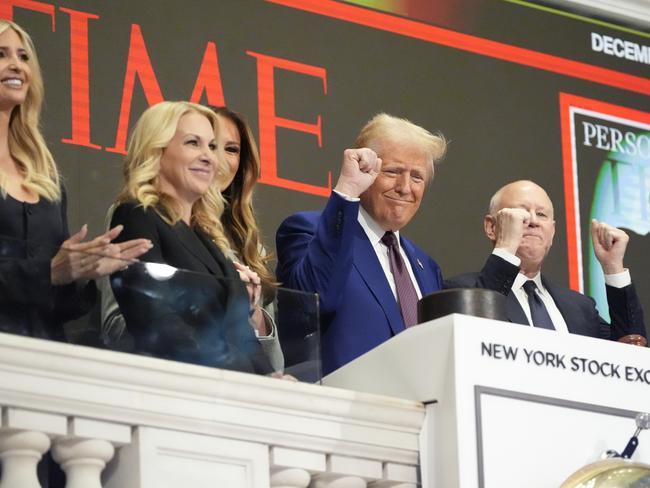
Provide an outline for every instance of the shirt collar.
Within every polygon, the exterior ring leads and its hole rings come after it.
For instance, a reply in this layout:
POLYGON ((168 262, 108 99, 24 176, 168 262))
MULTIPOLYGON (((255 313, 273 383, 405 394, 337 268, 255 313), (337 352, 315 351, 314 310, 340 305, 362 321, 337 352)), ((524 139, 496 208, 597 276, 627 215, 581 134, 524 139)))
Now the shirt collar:
POLYGON ((539 271, 533 278, 529 278, 525 275, 523 273, 519 273, 515 279, 512 286, 512 290, 517 290, 521 289, 525 282, 531 279, 534 281, 540 293, 544 293, 546 289, 543 284, 541 278, 541 274, 539 271))
MULTIPOLYGON (((358 220, 364 231, 374 247, 380 243, 382 238, 386 231, 384 231, 380 225, 374 220, 361 205, 359 208, 358 220)), ((399 246, 400 239, 399 231, 394 231, 399 246)))

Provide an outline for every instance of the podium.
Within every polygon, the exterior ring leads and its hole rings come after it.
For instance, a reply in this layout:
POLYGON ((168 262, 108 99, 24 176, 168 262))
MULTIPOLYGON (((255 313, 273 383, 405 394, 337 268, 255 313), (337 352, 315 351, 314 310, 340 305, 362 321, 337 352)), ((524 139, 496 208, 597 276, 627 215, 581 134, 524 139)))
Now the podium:
MULTIPOLYGON (((326 377, 324 385, 421 401, 426 405, 426 416, 420 435, 421 480, 423 488, 495 488, 522 487, 537 488, 557 486, 579 467, 597 460, 606 449, 622 450, 636 428, 634 417, 639 411, 650 411, 650 349, 492 320, 454 314, 410 328, 326 377)), ((634 460, 650 463, 650 433, 641 432, 634 460)))

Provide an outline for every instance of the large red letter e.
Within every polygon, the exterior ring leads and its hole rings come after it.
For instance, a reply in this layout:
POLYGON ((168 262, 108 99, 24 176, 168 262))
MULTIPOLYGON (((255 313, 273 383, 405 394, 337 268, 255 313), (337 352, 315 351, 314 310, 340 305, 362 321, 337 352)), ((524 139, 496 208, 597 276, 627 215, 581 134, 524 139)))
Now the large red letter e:
POLYGON ((274 73, 275 68, 288 70, 320 78, 323 80, 324 93, 327 94, 326 72, 324 68, 317 67, 257 53, 250 51, 246 52, 257 59, 258 89, 259 124, 261 171, 260 182, 271 185, 305 193, 323 196, 329 196, 331 189, 331 172, 328 171, 328 185, 323 187, 278 177, 277 166, 276 127, 280 127, 313 134, 317 137, 319 147, 322 147, 321 118, 319 114, 315 124, 311 124, 283 118, 276 115, 275 104, 274 73))

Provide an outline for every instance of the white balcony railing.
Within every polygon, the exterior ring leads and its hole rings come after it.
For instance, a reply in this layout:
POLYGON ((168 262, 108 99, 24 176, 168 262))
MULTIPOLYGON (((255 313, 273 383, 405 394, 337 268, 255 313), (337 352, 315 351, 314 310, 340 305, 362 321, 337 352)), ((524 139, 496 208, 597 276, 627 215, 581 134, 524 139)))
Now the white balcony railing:
POLYGON ((0 334, 0 458, 2 462, 1 488, 37 488, 36 464, 48 449, 67 475, 66 488, 112 488, 295 487, 344 488, 367 487, 414 488, 418 482, 418 438, 424 415, 423 406, 417 402, 209 368, 4 334, 0 334))

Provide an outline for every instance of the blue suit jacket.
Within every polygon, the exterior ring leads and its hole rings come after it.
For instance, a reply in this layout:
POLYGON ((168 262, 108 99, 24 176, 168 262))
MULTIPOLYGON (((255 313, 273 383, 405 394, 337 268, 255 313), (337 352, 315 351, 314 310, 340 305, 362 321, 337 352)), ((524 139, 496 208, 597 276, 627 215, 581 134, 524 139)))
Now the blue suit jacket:
MULTIPOLYGON (((301 212, 286 219, 278 229, 276 240, 278 257, 277 276, 283 286, 320 294, 321 346, 324 375, 333 371, 404 330, 405 326, 398 305, 374 250, 358 220, 359 202, 348 202, 334 192, 322 212, 301 212)), ((400 237, 401 244, 408 257, 423 296, 441 289, 442 281, 440 269, 436 262, 404 237, 400 237)))
MULTIPOLYGON (((611 321, 611 325, 601 318, 595 306, 594 300, 590 297, 564 287, 555 285, 542 276, 543 282, 561 313, 570 333, 599 338, 617 340, 624 335, 635 334, 646 335, 642 308, 633 285, 620 288, 606 286, 611 321)), ((446 283, 446 288, 463 287, 477 287, 494 289, 507 296, 507 308, 508 318, 511 322, 529 325, 525 313, 511 289, 513 283, 519 271, 518 267, 491 253, 483 269, 478 273, 470 273, 449 279, 446 283)))

